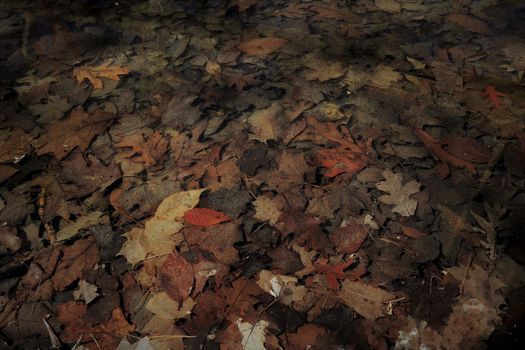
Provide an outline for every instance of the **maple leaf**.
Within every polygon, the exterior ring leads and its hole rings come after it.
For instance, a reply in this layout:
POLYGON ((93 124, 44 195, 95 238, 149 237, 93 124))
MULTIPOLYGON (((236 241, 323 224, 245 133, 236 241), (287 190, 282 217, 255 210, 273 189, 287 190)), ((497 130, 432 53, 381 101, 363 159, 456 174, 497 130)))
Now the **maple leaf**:
POLYGON ((348 262, 340 263, 334 263, 325 258, 320 258, 313 263, 317 271, 321 273, 325 276, 328 286, 328 288, 336 290, 339 289, 340 285, 338 279, 345 279, 346 275, 344 271, 346 269, 354 262, 352 258, 348 262))
POLYGON ((356 155, 350 152, 340 148, 334 149, 321 149, 317 154, 321 157, 320 162, 321 166, 328 170, 323 175, 329 178, 332 178, 344 173, 348 174, 349 176, 353 176, 364 168, 367 164, 361 159, 360 155, 356 155))
POLYGON ((413 132, 428 150, 447 168, 443 170, 442 166, 439 168, 442 176, 445 177, 448 173, 448 164, 452 165, 459 168, 464 167, 472 174, 476 174, 477 172, 475 168, 471 163, 460 158, 450 153, 443 149, 441 143, 435 139, 429 134, 423 130, 418 128, 414 128, 413 132))
POLYGON ((381 195, 378 200, 387 205, 395 205, 392 211, 398 213, 403 216, 410 216, 414 214, 418 205, 418 201, 410 198, 410 196, 420 191, 420 185, 417 181, 413 180, 402 186, 403 175, 399 173, 397 174, 393 173, 390 169, 387 169, 382 173, 386 180, 377 183, 376 187, 381 191, 391 193, 388 195, 381 195))
POLYGON ((231 218, 225 214, 221 212, 206 208, 195 208, 191 209, 184 214, 184 219, 186 223, 196 226, 201 226, 203 227, 215 225, 224 222, 231 221, 231 218))
POLYGON ((143 260, 148 256, 160 256, 168 254, 172 252, 175 246, 182 238, 177 233, 185 226, 181 221, 184 215, 184 213, 196 206, 204 189, 200 189, 174 193, 163 200, 158 207, 154 216, 145 223, 144 229, 138 228, 134 228, 123 235, 127 239, 117 255, 121 255, 125 257, 129 263, 133 265, 143 260))
POLYGON ((121 141, 115 144, 117 147, 124 148, 131 148, 132 150, 124 153, 124 158, 128 158, 132 161, 138 163, 142 163, 147 167, 159 164, 159 162, 165 158, 167 150, 168 150, 169 142, 167 137, 162 135, 159 131, 155 131, 150 134, 140 133, 136 133, 128 136, 124 136, 121 141))
POLYGON ((501 107, 501 103, 500 98, 505 96, 507 95, 498 91, 497 91, 495 87, 491 85, 487 85, 482 92, 482 96, 487 97, 488 100, 493 103, 496 109, 501 107))
POLYGON ((111 66, 112 61, 108 61, 98 66, 85 66, 74 68, 73 75, 79 85, 82 81, 88 79, 95 89, 103 89, 103 81, 99 78, 106 78, 118 81, 121 75, 126 75, 129 73, 129 69, 124 67, 118 66, 111 66))
POLYGON ((103 133, 115 117, 113 114, 98 110, 93 113, 87 113, 80 106, 72 111, 69 116, 50 125, 49 129, 42 134, 35 142, 36 150, 37 155, 42 155, 52 153, 58 160, 62 160, 68 153, 76 147, 78 147, 82 150, 86 150, 94 137, 103 133))
POLYGON ((265 56, 273 52, 278 50, 288 42, 288 40, 278 38, 274 37, 266 37, 262 38, 258 38, 243 42, 236 47, 246 54, 252 56, 265 56))

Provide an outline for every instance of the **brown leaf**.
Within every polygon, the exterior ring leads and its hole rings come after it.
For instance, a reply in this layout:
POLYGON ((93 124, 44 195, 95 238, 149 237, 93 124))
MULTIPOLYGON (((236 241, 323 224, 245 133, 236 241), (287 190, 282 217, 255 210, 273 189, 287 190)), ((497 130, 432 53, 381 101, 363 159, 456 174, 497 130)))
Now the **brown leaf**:
POLYGON ((68 198, 75 198, 82 197, 98 189, 103 190, 112 184, 117 179, 121 176, 120 168, 112 161, 107 167, 97 158, 91 154, 85 157, 80 153, 72 153, 69 157, 62 161, 62 169, 59 178, 61 182, 65 181, 67 184, 62 183, 64 191, 68 194, 68 198))
POLYGON ((493 152, 490 148, 485 146, 476 140, 464 137, 456 136, 448 137, 442 140, 443 145, 443 149, 447 152, 457 157, 469 162, 480 163, 485 163, 490 162, 493 156, 493 152))
POLYGON ((190 295, 193 289, 194 281, 192 266, 183 256, 176 252, 169 255, 162 265, 159 272, 161 285, 164 291, 174 300, 180 303, 190 295))
POLYGON ((26 133, 21 129, 17 129, 11 130, 0 130, 0 163, 18 163, 26 155, 30 153, 30 142, 34 137, 30 134, 26 133))
POLYGON ((239 260, 238 253, 233 244, 242 240, 242 235, 236 223, 231 222, 219 225, 216 225, 201 229, 197 227, 193 228, 185 229, 181 231, 184 235, 188 244, 192 247, 198 247, 213 254, 216 259, 220 262, 227 265, 231 264, 239 260))
POLYGON ((342 287, 338 294, 340 300, 346 305, 353 309, 359 314, 367 319, 372 321, 378 318, 386 315, 386 302, 395 299, 394 295, 382 289, 367 284, 361 281, 354 281, 346 280, 342 283, 342 287))
POLYGON ((17 236, 17 232, 16 228, 9 226, 0 226, 0 245, 8 249, 12 252, 16 252, 21 248, 22 244, 22 240, 17 236))
POLYGON ((349 224, 336 230, 330 235, 330 239, 333 243, 336 248, 336 251, 340 254, 352 254, 358 251, 368 236, 368 232, 364 224, 357 223, 353 224, 349 224))
POLYGON ((76 280, 80 278, 83 278, 85 273, 92 271, 93 267, 99 262, 99 254, 94 237, 88 236, 87 238, 76 241, 73 245, 64 247, 62 251, 62 256, 51 279, 55 290, 61 291, 67 287, 76 280))
POLYGON ((344 173, 349 176, 353 176, 363 169, 366 165, 360 154, 354 154, 342 148, 336 148, 334 149, 322 149, 317 152, 318 160, 321 166, 327 169, 323 175, 329 178, 332 178, 344 173))
POLYGON ((339 289, 340 285, 338 279, 345 279, 346 275, 344 271, 346 269, 354 262, 352 258, 348 262, 340 263, 335 263, 325 258, 321 258, 314 262, 315 269, 324 275, 326 279, 328 288, 335 290, 339 289))
POLYGON ((85 79, 89 80, 95 89, 103 89, 103 81, 99 78, 106 78, 117 81, 120 80, 120 75, 126 75, 129 73, 129 69, 125 67, 117 66, 111 66, 112 61, 108 61, 98 66, 86 66, 74 68, 73 75, 79 85, 85 79))
POLYGON ((168 138, 164 136, 158 131, 154 131, 152 134, 136 133, 122 137, 121 141, 115 144, 117 147, 124 148, 131 148, 132 151, 124 152, 124 158, 129 158, 132 162, 141 163, 148 167, 159 164, 166 156, 169 144, 168 138))
POLYGON ((447 20, 456 24, 471 32, 477 33, 485 35, 489 35, 493 33, 492 32, 486 23, 474 17, 468 15, 462 14, 450 14, 446 17, 447 20))
MULTIPOLYGON (((450 153, 443 149, 440 142, 432 137, 430 134, 421 129, 414 128, 413 132, 429 151, 436 157, 447 166, 450 164, 456 167, 460 168, 464 167, 472 174, 476 174, 477 172, 474 166, 470 163, 450 153)), ((448 173, 446 174, 441 174, 444 178, 448 173)))
POLYGON ((265 37, 263 38, 258 38, 243 42, 236 47, 242 51, 246 54, 252 56, 265 56, 273 52, 278 50, 289 41, 282 39, 274 37, 265 37))
POLYGON ((98 110, 90 114, 85 112, 80 106, 72 111, 69 116, 50 125, 49 129, 42 134, 35 142, 37 148, 36 153, 40 156, 51 152, 58 160, 62 160, 71 150, 78 146, 82 151, 86 150, 94 137, 104 132, 115 116, 113 114, 98 110))

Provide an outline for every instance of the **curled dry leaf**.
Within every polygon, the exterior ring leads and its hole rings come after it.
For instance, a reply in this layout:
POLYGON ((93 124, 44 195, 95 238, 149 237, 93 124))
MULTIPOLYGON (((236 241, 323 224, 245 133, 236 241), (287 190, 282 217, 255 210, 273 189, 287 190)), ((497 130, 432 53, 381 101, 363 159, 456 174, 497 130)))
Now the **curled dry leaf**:
POLYGON ((243 42, 236 47, 246 54, 252 56, 265 56, 280 49, 282 47, 288 42, 287 40, 274 37, 266 37, 262 38, 258 38, 243 42))
POLYGON ((257 283, 261 289, 273 296, 275 298, 279 298, 279 301, 286 305, 291 306, 293 302, 299 303, 304 302, 304 299, 308 291, 306 287, 298 284, 298 279, 295 277, 275 274, 267 270, 261 270, 257 279, 257 283))

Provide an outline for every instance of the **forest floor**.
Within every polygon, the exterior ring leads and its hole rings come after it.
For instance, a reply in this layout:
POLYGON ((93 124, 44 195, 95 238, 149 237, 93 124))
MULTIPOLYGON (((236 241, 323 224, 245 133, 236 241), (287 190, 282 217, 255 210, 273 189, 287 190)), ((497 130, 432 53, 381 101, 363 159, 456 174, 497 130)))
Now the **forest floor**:
POLYGON ((516 349, 525 338, 525 130, 525 7, 518 1, 357 0, 353 1, 287 1, 253 0, 192 2, 167 0, 134 1, 12 0, 0 3, 0 349, 246 349, 516 349))

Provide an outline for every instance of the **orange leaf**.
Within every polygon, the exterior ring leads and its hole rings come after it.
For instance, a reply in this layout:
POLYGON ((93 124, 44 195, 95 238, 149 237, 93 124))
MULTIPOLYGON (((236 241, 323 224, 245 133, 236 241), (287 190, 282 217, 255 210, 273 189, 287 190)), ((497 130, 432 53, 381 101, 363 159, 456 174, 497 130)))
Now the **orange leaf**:
POLYGON ((335 290, 339 289, 340 285, 338 279, 344 279, 346 276, 344 270, 348 268, 354 262, 352 258, 347 262, 338 264, 330 263, 328 259, 324 258, 321 258, 314 262, 314 266, 318 272, 322 273, 326 278, 329 288, 335 290))
POLYGON ((86 66, 75 68, 73 71, 73 75, 79 85, 82 81, 88 79, 95 89, 103 89, 103 81, 99 78, 107 78, 113 80, 120 80, 120 75, 125 75, 129 73, 129 69, 124 67, 118 66, 109 66, 113 62, 109 61, 95 67, 91 66, 86 66))
POLYGON ((266 37, 264 38, 258 38, 247 41, 242 43, 237 46, 237 48, 246 54, 252 56, 264 56, 278 50, 288 42, 287 40, 274 37, 266 37))
POLYGON ((501 107, 501 103, 499 97, 503 97, 506 96, 505 94, 498 91, 497 91, 495 87, 491 85, 487 85, 483 91, 482 94, 484 96, 490 101, 494 104, 495 108, 499 108, 501 107))
POLYGON ((184 219, 186 223, 196 226, 201 226, 205 227, 217 224, 224 222, 231 221, 231 218, 221 212, 206 208, 195 208, 188 211, 184 214, 184 219))
POLYGON ((317 153, 322 158, 320 161, 321 166, 326 168, 327 170, 323 175, 329 178, 332 178, 344 173, 345 173, 351 176, 355 174, 364 168, 366 164, 361 158, 359 154, 354 154, 348 151, 339 149, 322 149, 317 153))

